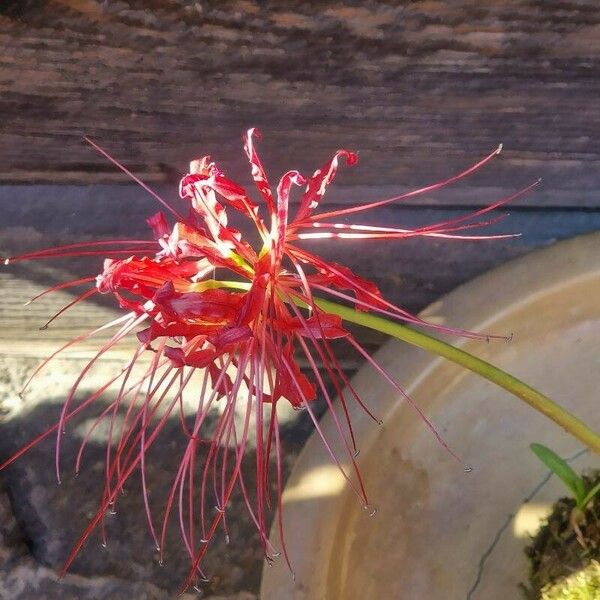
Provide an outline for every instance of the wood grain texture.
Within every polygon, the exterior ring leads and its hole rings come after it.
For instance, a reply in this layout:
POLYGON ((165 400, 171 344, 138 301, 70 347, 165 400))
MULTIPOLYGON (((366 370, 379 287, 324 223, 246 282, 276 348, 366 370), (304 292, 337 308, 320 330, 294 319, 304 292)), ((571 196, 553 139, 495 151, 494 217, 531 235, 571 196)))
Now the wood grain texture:
MULTIPOLYGON (((118 310, 105 307, 92 302, 81 303, 73 307, 67 317, 56 321, 45 330, 41 330, 45 323, 59 310, 74 299, 74 295, 64 292, 58 292, 52 296, 47 296, 25 307, 25 302, 45 289, 43 285, 30 277, 23 279, 8 271, 0 272, 0 284, 2 303, 0 310, 0 355, 26 357, 45 358, 72 340, 88 332, 123 315, 118 310)), ((92 358, 117 330, 113 329, 109 332, 103 332, 68 349, 61 355, 76 359, 92 358)), ((130 358, 137 344, 133 335, 119 345, 117 349, 113 350, 104 358, 122 361, 126 358, 130 358)), ((46 271, 47 276, 58 278, 66 275, 55 269, 46 271)))
POLYGON ((479 204, 543 176, 546 184, 524 202, 537 205, 598 207, 600 175, 600 8, 596 0, 548 2, 520 0, 477 3, 468 1, 360 2, 325 1, 313 4, 294 1, 74 0, 5 0, 0 9, 0 177, 5 182, 75 182, 122 181, 122 175, 80 141, 83 132, 93 137, 150 182, 174 182, 192 157, 211 152, 231 175, 244 181, 248 171, 240 145, 240 133, 251 124, 261 127, 266 137, 262 147, 269 170, 277 175, 292 167, 310 170, 340 145, 361 151, 361 165, 345 174, 336 201, 383 195, 447 175, 504 142, 506 150, 495 166, 469 181, 469 188, 452 188, 426 201, 459 204, 479 204))

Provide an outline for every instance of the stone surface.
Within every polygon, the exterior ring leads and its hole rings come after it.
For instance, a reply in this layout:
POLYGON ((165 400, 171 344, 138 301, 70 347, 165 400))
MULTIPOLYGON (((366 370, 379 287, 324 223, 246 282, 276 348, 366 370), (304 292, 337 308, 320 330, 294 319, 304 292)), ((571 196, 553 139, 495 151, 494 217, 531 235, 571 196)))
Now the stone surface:
MULTIPOLYGON (((30 549, 34 543, 32 539, 25 536, 23 527, 19 525, 14 514, 22 512, 22 497, 11 501, 5 489, 0 489, 0 600, 55 600, 59 597, 66 600, 96 600, 103 599, 128 600, 132 599, 149 600, 165 600, 171 596, 164 590, 150 583, 114 577, 84 577, 70 574, 60 581, 55 570, 43 565, 32 556, 30 549), (17 506, 17 510, 13 512, 13 506, 17 506)), ((189 600, 195 597, 188 594, 184 596, 189 600)))
MULTIPOLYGON (((54 465, 54 436, 40 443, 2 473, 5 490, 0 497, 0 599, 23 600, 43 598, 119 599, 144 598, 160 600, 174 597, 188 572, 189 561, 181 540, 176 515, 172 517, 167 536, 164 567, 160 565, 146 522, 139 478, 133 477, 116 506, 116 515, 107 515, 108 546, 104 549, 97 534, 91 536, 63 581, 59 582, 56 574, 74 543, 96 511, 102 489, 105 448, 103 433, 92 436, 85 452, 81 472, 76 478, 73 473, 73 461, 86 431, 106 401, 102 401, 71 423, 62 441, 63 483, 57 486, 54 465)), ((23 399, 17 395, 34 361, 0 356, 0 395, 4 400, 4 414, 0 428, 0 460, 9 456, 30 439, 57 420, 63 399, 81 364, 79 359, 58 360, 51 368, 51 374, 39 381, 23 399)), ((222 531, 217 533, 203 564, 210 581, 202 586, 204 597, 230 598, 249 600, 258 589, 263 558, 259 538, 248 517, 241 493, 234 493, 229 506, 228 543, 222 531)), ((155 451, 148 452, 146 473, 151 502, 156 515, 160 516, 178 464, 183 438, 179 421, 176 416, 167 426, 155 451)), ((255 455, 250 442, 244 462, 245 481, 252 493, 255 455)), ((82 388, 87 391, 113 371, 115 365, 109 361, 82 388)), ((289 446, 292 454, 298 453, 298 438, 289 446)))

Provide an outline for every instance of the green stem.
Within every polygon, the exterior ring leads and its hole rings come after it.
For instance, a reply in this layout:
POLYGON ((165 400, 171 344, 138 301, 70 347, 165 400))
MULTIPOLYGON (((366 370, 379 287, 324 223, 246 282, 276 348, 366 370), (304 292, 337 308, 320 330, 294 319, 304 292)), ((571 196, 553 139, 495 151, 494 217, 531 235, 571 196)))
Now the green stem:
POLYGON ((554 401, 518 379, 487 362, 471 354, 420 331, 369 313, 362 312, 324 299, 314 298, 314 303, 327 313, 335 314, 345 320, 383 333, 443 357, 472 371, 510 392, 558 424, 591 449, 600 454, 600 437, 580 420, 554 401))

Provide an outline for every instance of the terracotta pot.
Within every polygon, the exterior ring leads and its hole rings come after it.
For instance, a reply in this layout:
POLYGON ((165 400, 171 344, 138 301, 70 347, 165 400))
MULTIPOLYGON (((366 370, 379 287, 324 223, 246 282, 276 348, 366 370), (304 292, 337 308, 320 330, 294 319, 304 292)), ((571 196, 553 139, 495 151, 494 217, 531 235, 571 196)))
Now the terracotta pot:
MULTIPOLYGON (((542 513, 564 490, 553 477, 527 504, 521 505, 547 472, 527 447, 533 441, 544 443, 564 455, 575 454, 581 445, 551 422, 504 391, 452 364, 392 340, 377 353, 377 360, 394 375, 434 423, 455 452, 473 469, 468 472, 443 449, 412 409, 366 365, 352 381, 384 424, 378 427, 357 405, 350 410, 361 453, 358 460, 371 503, 379 510, 370 518, 330 460, 319 438, 313 435, 302 452, 285 489, 283 509, 287 546, 296 573, 295 582, 281 559, 271 567, 263 567, 262 600, 301 599, 483 599, 518 598, 517 583, 526 579, 527 565, 522 550, 542 513), (479 565, 491 546, 474 591, 479 565)), ((567 241, 518 259, 459 288, 425 311, 426 318, 473 330, 515 334, 512 342, 460 342, 461 346, 532 384, 586 421, 595 431, 600 429, 600 233, 567 241)), ((332 420, 326 415, 322 425, 329 440, 337 439, 332 420)), ((587 454, 574 463, 578 468, 597 459, 587 454)))

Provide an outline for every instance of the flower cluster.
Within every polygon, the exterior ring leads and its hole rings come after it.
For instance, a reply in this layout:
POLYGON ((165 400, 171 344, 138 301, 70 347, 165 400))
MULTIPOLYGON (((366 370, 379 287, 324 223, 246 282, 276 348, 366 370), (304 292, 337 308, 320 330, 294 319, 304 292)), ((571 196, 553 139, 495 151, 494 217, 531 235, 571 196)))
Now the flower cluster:
MULTIPOLYGON (((273 192, 255 147, 258 131, 248 130, 244 146, 263 207, 254 202, 243 188, 228 178, 208 156, 193 161, 178 190, 190 209, 184 216, 153 193, 166 209, 148 219, 154 240, 118 240, 63 246, 11 258, 24 260, 84 254, 126 255, 125 259, 107 258, 93 288, 78 296, 72 304, 97 293, 114 295, 125 315, 69 343, 64 348, 109 327, 117 330, 84 369, 67 397, 58 423, 30 443, 4 466, 42 439, 56 431, 56 470, 60 479, 60 435, 67 423, 101 396, 116 381, 121 390, 97 418, 110 422, 104 489, 98 512, 66 560, 65 571, 118 496, 131 474, 140 470, 149 529, 162 556, 170 513, 178 511, 182 537, 192 565, 186 586, 204 575, 200 563, 218 527, 227 528, 226 511, 233 489, 239 486, 268 558, 277 554, 268 538, 266 512, 271 506, 269 467, 274 462, 277 496, 275 505, 281 514, 282 461, 277 408, 282 401, 307 410, 321 435, 311 402, 318 396, 326 400, 354 473, 345 473, 341 460, 324 437, 323 442, 366 507, 368 502, 355 461, 356 449, 346 402, 355 401, 372 414, 346 377, 330 341, 342 339, 370 363, 410 402, 396 381, 373 360, 345 326, 331 299, 359 311, 369 311, 416 325, 472 336, 476 334, 430 325, 384 299, 376 285, 302 247, 301 241, 327 238, 373 240, 422 236, 459 239, 480 239, 505 236, 471 236, 465 232, 502 219, 487 214, 514 199, 526 189, 468 215, 412 230, 344 223, 338 219, 441 188, 474 172, 492 159, 498 150, 448 180, 399 196, 363 205, 319 213, 320 203, 342 160, 348 165, 356 164, 358 155, 342 149, 308 178, 295 171, 284 173, 273 192), (195 372, 203 373, 192 423, 181 417, 181 433, 186 442, 160 527, 156 525, 146 488, 145 457, 169 418, 181 408, 184 390, 195 372), (140 343, 130 362, 109 382, 75 406, 74 393, 90 368, 102 355, 133 331, 140 343), (257 483, 254 499, 245 485, 241 466, 251 424, 255 427, 257 483), (255 248, 227 220, 235 210, 255 228, 260 247, 255 248), (142 354, 152 353, 150 363, 138 378, 131 375, 142 354), (217 402, 221 403, 217 426, 208 428, 208 418, 217 402), (208 451, 202 465, 195 460, 201 445, 208 451), (299 188, 299 201, 290 203, 293 188, 299 188), (116 427, 116 416, 124 411, 122 425, 116 427), (234 417, 242 412, 242 426, 234 417), (339 398, 335 404, 330 390, 339 398)), ((58 285, 48 291, 89 283, 92 277, 58 285)), ((101 153, 128 172, 97 145, 90 141, 101 153)), ((282 551, 288 558, 281 530, 282 551)))

